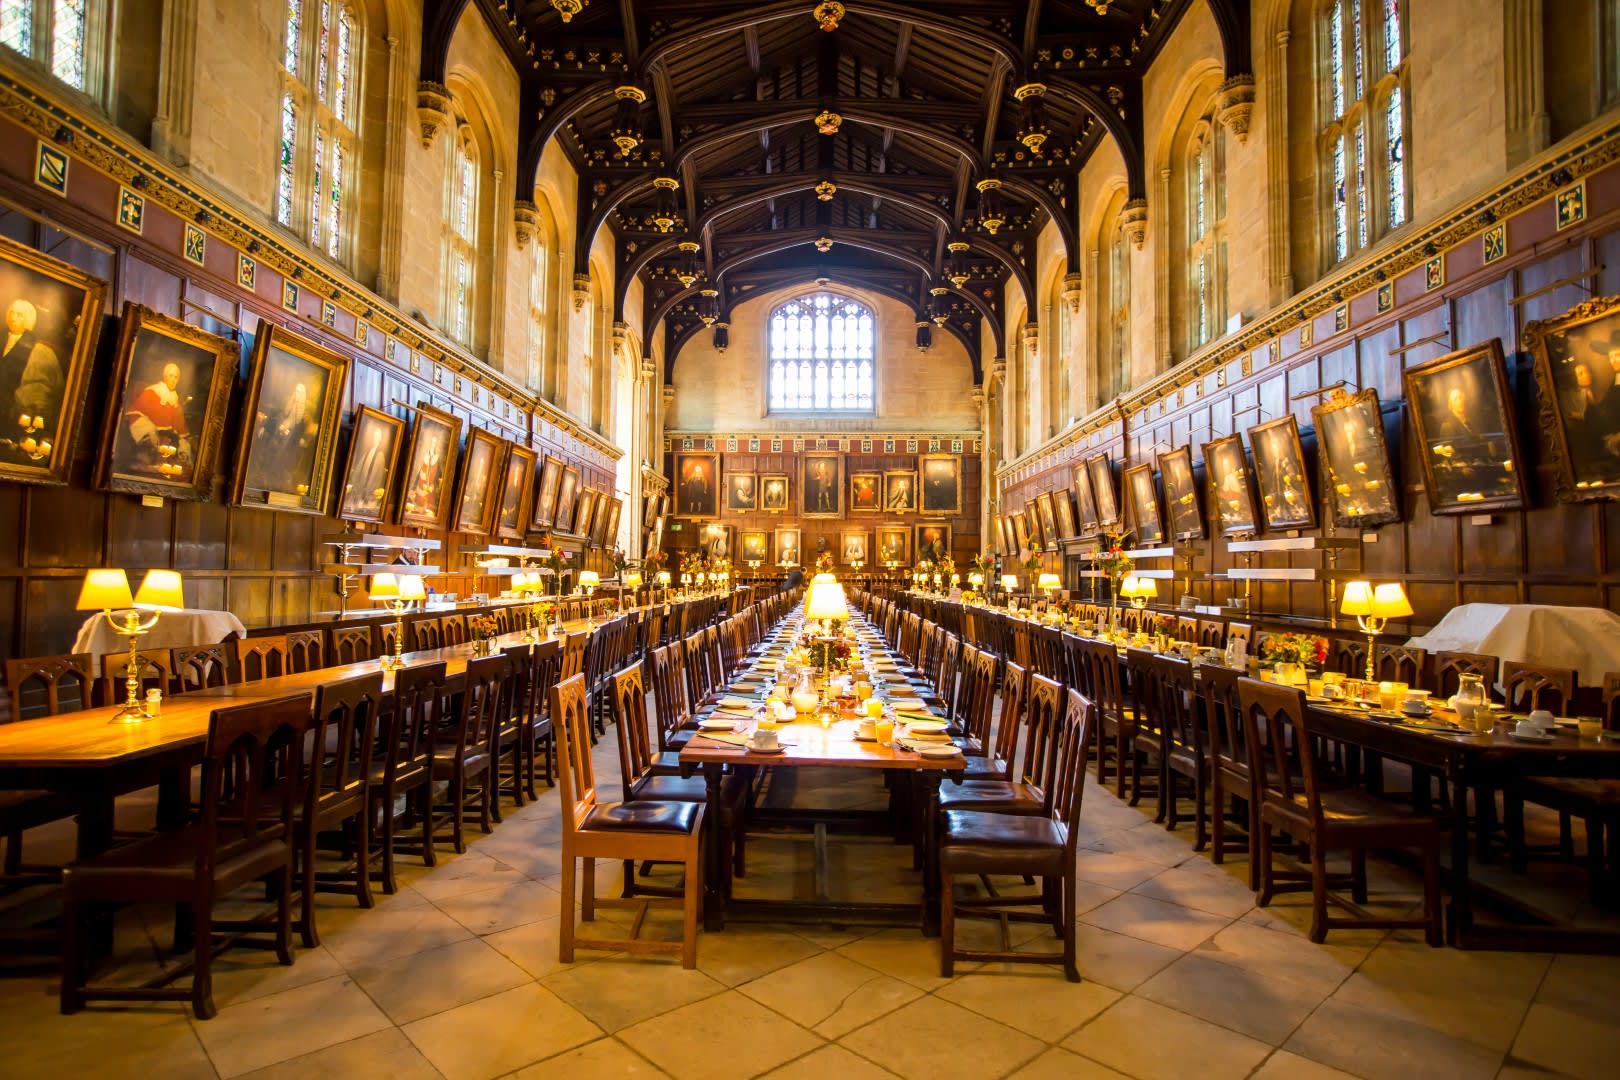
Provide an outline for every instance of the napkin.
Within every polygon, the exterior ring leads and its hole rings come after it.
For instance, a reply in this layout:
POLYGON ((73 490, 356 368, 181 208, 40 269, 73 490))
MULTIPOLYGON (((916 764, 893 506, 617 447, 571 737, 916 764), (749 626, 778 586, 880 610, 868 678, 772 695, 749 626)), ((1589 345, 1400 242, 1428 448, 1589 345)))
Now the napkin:
POLYGON ((745 746, 751 736, 743 733, 709 732, 705 731, 700 733, 696 738, 706 739, 735 746, 745 746))
POLYGON ((750 710, 754 704, 751 700, 744 698, 733 696, 727 696, 721 698, 717 705, 722 709, 741 710, 750 710))
POLYGON ((921 720, 926 721, 937 721, 943 719, 926 710, 916 710, 898 709, 897 714, 902 720, 913 721, 921 720))

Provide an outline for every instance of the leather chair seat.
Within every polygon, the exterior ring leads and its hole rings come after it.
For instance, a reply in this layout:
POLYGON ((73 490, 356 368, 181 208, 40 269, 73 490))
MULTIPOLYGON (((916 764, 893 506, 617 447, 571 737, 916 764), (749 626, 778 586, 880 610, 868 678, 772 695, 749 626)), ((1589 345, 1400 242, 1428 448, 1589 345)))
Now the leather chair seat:
POLYGON ((943 833, 939 855, 941 870, 950 875, 981 874, 1056 876, 1062 875, 1066 830, 1047 816, 1019 816, 954 809, 943 816, 943 833))
MULTIPOLYGON (((1415 827, 1434 825, 1435 819, 1404 806, 1386 801, 1359 789, 1347 787, 1320 792, 1323 827, 1327 833, 1355 832, 1363 835, 1361 843, 1375 843, 1375 834, 1386 829, 1394 829, 1405 836, 1415 827)), ((1311 818, 1304 793, 1299 791, 1290 802, 1274 792, 1269 792, 1261 810, 1263 820, 1275 822, 1286 829, 1289 824, 1308 825, 1311 818)))
POLYGON ((1022 782, 1007 782, 1003 780, 966 781, 960 785, 942 785, 939 794, 940 811, 965 810, 1021 815, 1039 815, 1045 813, 1042 799, 1022 782))
POLYGON ((1007 773, 1007 764, 1003 759, 979 756, 969 756, 961 779, 967 782, 980 781, 1005 781, 1007 773))
POLYGON ((705 802, 708 796, 706 780, 702 776, 685 777, 653 774, 636 781, 631 800, 663 800, 705 802))
POLYGON ((1620 810, 1620 781, 1612 780, 1565 778, 1532 778, 1520 782, 1518 792, 1523 798, 1555 809, 1566 810, 1580 816, 1589 808, 1610 812, 1620 810))
POLYGON ((696 825, 700 804, 693 802, 639 800, 626 803, 600 804, 593 808, 582 824, 583 831, 611 831, 677 833, 691 833, 696 825))

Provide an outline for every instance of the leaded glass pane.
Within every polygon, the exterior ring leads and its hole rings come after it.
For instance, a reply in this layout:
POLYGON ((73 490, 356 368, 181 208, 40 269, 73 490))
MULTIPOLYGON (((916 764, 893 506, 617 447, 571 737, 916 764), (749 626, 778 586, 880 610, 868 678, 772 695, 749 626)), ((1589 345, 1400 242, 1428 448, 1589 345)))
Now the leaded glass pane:
POLYGON ((53 5, 51 71, 59 79, 77 89, 85 89, 85 53, 86 7, 85 0, 55 0, 53 5))
POLYGON ((1390 229, 1405 224, 1404 127, 1402 91, 1398 84, 1391 91, 1386 111, 1387 180, 1388 215, 1390 229))
POLYGON ((322 219, 322 191, 323 167, 325 160, 325 142, 322 131, 317 130, 314 135, 314 144, 313 161, 314 166, 312 182, 310 226, 310 243, 319 248, 322 219))
POLYGON ((824 293, 816 293, 781 304, 770 316, 770 408, 779 410, 810 409, 871 409, 872 396, 873 319, 870 312, 858 302, 824 293))
POLYGON ((285 69, 296 77, 299 73, 299 54, 302 29, 303 7, 303 0, 287 0, 283 64, 285 69))
POLYGON ((283 94, 277 186, 277 200, 276 219, 282 225, 291 225, 293 206, 294 168, 294 144, 296 133, 296 107, 291 92, 283 94))
POLYGON ((1384 0, 1384 33, 1385 67, 1387 71, 1393 71, 1398 67, 1402 59, 1400 0, 1384 0))
POLYGON ((334 74, 335 78, 332 108, 338 119, 347 126, 353 127, 350 117, 350 91, 353 73, 353 21, 351 13, 346 8, 340 15, 337 26, 337 47, 334 74))
POLYGON ((1342 260, 1348 256, 1348 208, 1344 141, 1341 137, 1335 139, 1333 146, 1334 218, 1334 247, 1336 260, 1342 260))
POLYGON ((1355 132, 1355 155, 1357 247, 1366 247, 1369 237, 1369 220, 1367 200, 1366 151, 1366 130, 1364 125, 1358 125, 1355 132))
POLYGON ((1354 98, 1359 101, 1364 96, 1363 24, 1362 24, 1360 0, 1351 0, 1350 16, 1352 27, 1354 91, 1354 98))
POLYGON ((326 246, 328 255, 335 259, 339 254, 343 220, 343 197, 346 157, 344 148, 340 143, 334 145, 328 197, 326 246))
POLYGON ((26 56, 31 56, 33 47, 33 0, 0 0, 0 44, 26 56))
POLYGON ((331 7, 330 0, 322 0, 320 7, 320 18, 318 28, 317 57, 317 94, 322 101, 328 101, 329 72, 330 66, 331 7))
POLYGON ((1329 62, 1331 89, 1332 116, 1336 118, 1344 114, 1344 79, 1342 26, 1343 16, 1341 3, 1335 0, 1329 19, 1329 62))

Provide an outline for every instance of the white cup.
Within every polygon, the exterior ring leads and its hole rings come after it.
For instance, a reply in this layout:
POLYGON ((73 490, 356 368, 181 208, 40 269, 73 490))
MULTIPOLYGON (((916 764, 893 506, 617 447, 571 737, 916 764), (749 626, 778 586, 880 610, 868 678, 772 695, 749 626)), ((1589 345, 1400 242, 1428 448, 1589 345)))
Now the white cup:
POLYGON ((1538 729, 1543 732, 1549 731, 1555 727, 1555 721, 1553 715, 1549 710, 1537 709, 1529 714, 1528 721, 1538 729))
POLYGON ((754 748, 762 750, 774 750, 778 744, 778 732, 770 729, 757 729, 754 733, 751 741, 754 748))
POLYGON ((863 739, 875 739, 876 735, 876 724, 874 719, 867 718, 860 721, 857 727, 857 735, 863 739))
POLYGON ((1514 733, 1521 736, 1534 737, 1539 737, 1544 733, 1540 726, 1532 719, 1518 721, 1515 726, 1514 733))

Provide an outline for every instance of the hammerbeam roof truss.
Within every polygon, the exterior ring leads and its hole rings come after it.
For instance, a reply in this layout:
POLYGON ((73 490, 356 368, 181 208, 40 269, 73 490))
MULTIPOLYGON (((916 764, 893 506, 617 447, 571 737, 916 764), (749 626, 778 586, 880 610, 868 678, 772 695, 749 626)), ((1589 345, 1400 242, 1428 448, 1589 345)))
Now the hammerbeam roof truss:
POLYGON ((551 0, 425 0, 421 80, 442 87, 450 38, 470 3, 480 9, 507 50, 522 85, 515 191, 531 192, 544 145, 556 137, 576 168, 580 185, 575 274, 585 274, 594 236, 605 226, 617 236, 616 320, 632 280, 641 278, 649 337, 662 319, 670 366, 681 344, 751 294, 808 277, 822 277, 892 296, 965 343, 979 375, 981 330, 987 325, 999 356, 1016 328, 1005 327, 1000 288, 1012 279, 1031 297, 1036 234, 1055 221, 1071 274, 1080 268, 1075 226, 1078 170, 1103 139, 1114 139, 1126 164, 1129 198, 1146 197, 1141 77, 1186 8, 1207 3, 1221 32, 1228 79, 1249 75, 1249 0, 1108 0, 1100 13, 1092 0, 843 0, 832 30, 817 26, 816 0, 589 0, 566 21, 551 0), (827 113, 838 119, 832 134, 822 133, 827 113))

